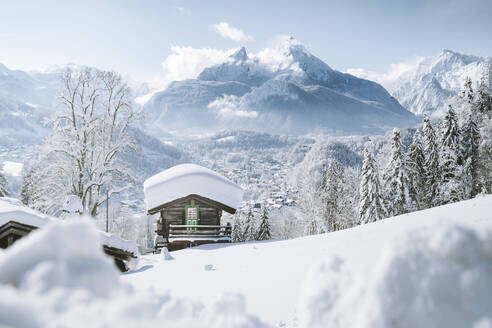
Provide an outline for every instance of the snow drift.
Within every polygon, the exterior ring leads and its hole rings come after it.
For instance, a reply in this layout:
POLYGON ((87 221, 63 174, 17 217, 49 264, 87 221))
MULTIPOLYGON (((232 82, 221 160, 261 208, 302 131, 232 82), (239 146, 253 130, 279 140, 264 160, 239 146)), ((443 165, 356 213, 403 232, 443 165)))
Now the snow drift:
POLYGON ((384 248, 382 256, 376 261, 370 271, 361 274, 347 269, 343 259, 335 256, 323 262, 314 268, 305 281, 300 308, 300 321, 302 327, 455 327, 471 327, 492 320, 492 230, 483 231, 479 229, 461 224, 449 224, 434 230, 420 230, 414 231, 401 240, 395 240, 384 248))
POLYGON ((158 295, 150 290, 137 291, 119 281, 119 275, 110 258, 106 256, 98 245, 98 233, 89 223, 80 221, 63 224, 50 224, 15 243, 12 247, 0 253, 0 322, 0 326, 31 328, 32 327, 155 327, 160 326, 185 327, 222 327, 243 328, 266 327, 259 319, 246 313, 245 299, 240 295, 226 294, 217 296, 212 305, 207 306, 195 301, 173 297, 167 293, 158 295), (87 247, 80 247, 81 243, 87 243, 87 247))
POLYGON ((168 169, 149 178, 144 183, 144 191, 146 200, 147 210, 151 209, 179 198, 185 197, 192 194, 196 194, 216 201, 235 209, 240 207, 243 195, 243 190, 236 184, 217 173, 211 170, 201 166, 193 164, 181 164, 168 169))

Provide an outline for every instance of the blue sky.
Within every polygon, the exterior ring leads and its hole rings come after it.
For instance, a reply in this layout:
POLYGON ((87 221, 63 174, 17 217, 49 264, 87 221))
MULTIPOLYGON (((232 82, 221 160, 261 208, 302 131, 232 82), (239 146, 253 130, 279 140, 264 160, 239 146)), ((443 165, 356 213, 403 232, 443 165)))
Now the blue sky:
POLYGON ((60 1, 0 1, 0 62, 12 68, 31 69, 74 63, 95 66, 127 73, 139 79, 146 79, 162 74, 161 64, 172 52, 171 45, 201 48, 228 49, 244 45, 251 51, 256 52, 266 47, 279 35, 292 35, 308 47, 310 51, 336 69, 361 68, 383 72, 389 65, 419 56, 437 54, 444 48, 482 56, 492 55, 492 0, 380 1, 287 1, 182 0, 60 1), (232 40, 228 35, 240 40, 232 40), (229 24, 219 26, 220 22, 229 24))

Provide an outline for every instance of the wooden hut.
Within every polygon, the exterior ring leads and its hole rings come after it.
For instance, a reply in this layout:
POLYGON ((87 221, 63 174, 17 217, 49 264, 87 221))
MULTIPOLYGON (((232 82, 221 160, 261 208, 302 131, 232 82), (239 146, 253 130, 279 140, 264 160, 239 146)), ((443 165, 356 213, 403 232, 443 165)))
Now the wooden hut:
POLYGON ((212 170, 193 164, 183 164, 171 168, 151 177, 144 182, 144 188, 148 215, 158 214, 156 233, 159 237, 156 243, 156 248, 166 247, 170 250, 174 250, 201 244, 231 241, 231 225, 220 224, 223 212, 234 214, 242 202, 243 191, 239 186, 212 170))
MULTIPOLYGON (((38 212, 23 205, 19 200, 5 197, 0 197, 0 248, 4 249, 9 247, 19 239, 25 236, 31 232, 51 222, 56 222, 63 223, 58 219, 38 212)), ((105 253, 113 258, 116 266, 122 271, 127 271, 126 263, 138 255, 137 245, 133 242, 124 240, 114 235, 99 231, 102 248, 105 253)))

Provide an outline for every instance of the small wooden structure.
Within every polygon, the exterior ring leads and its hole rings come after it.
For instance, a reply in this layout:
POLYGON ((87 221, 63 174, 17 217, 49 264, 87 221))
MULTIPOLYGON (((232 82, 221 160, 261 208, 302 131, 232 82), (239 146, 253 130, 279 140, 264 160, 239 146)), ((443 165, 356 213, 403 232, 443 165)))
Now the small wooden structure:
MULTIPOLYGON (((0 248, 4 249, 9 247, 19 239, 49 222, 58 221, 58 219, 42 214, 24 206, 20 201, 12 198, 0 198, 0 248)), ((103 251, 114 259, 115 264, 122 272, 127 271, 126 262, 136 257, 136 253, 115 247, 113 243, 107 241, 102 243, 103 251)), ((109 240, 117 237, 100 232, 103 236, 100 237, 109 240)), ((124 244, 128 242, 119 239, 117 240, 124 244)))
POLYGON ((221 219, 223 212, 234 214, 238 205, 242 199, 242 189, 238 186, 215 172, 197 165, 189 164, 184 164, 172 168, 146 180, 144 187, 149 215, 159 214, 157 221, 157 233, 160 237, 156 243, 156 249, 166 247, 171 251, 201 244, 227 242, 231 241, 232 226, 228 224, 221 224, 221 219))

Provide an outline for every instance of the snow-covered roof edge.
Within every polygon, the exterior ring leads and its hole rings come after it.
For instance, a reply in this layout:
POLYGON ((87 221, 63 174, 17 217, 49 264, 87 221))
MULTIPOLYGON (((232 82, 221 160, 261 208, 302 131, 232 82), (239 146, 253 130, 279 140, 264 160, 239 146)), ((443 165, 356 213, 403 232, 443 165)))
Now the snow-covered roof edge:
POLYGON ((240 207, 244 191, 241 187, 213 170, 194 164, 182 164, 170 168, 155 175, 145 180, 144 185, 145 200, 148 211, 177 199, 196 194, 203 197, 225 205, 235 210, 240 207))

